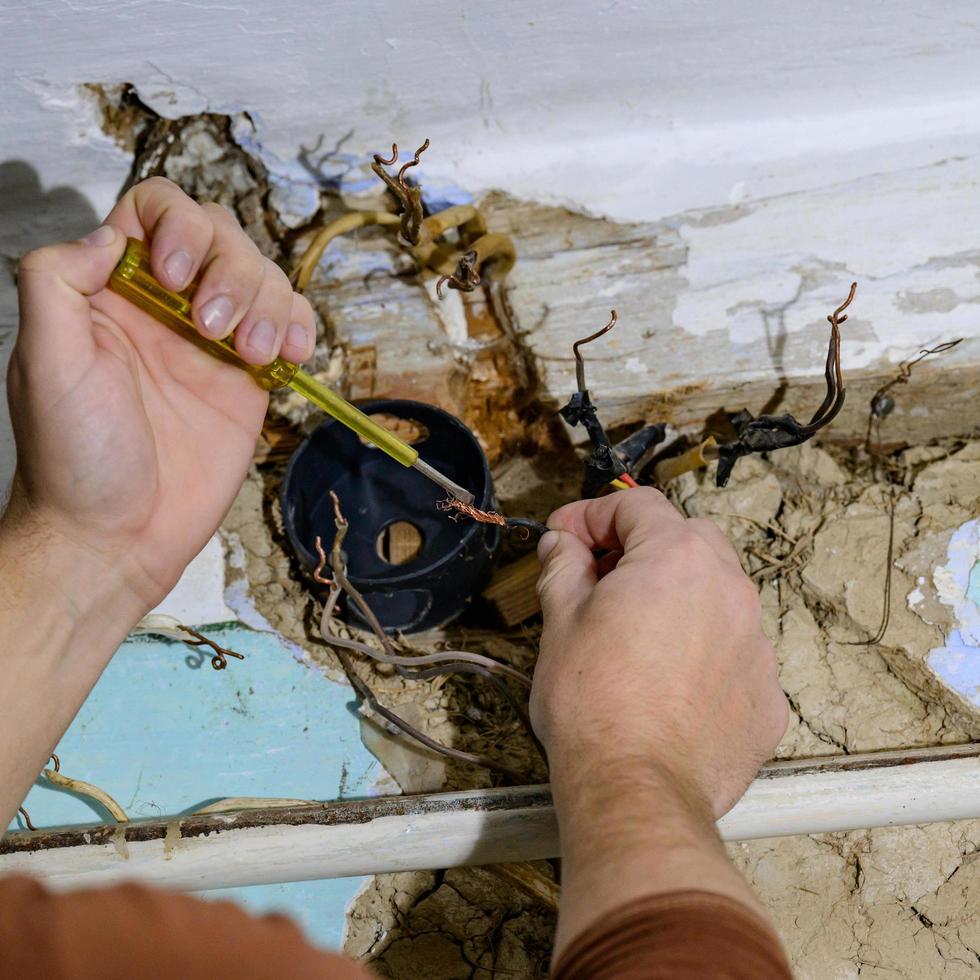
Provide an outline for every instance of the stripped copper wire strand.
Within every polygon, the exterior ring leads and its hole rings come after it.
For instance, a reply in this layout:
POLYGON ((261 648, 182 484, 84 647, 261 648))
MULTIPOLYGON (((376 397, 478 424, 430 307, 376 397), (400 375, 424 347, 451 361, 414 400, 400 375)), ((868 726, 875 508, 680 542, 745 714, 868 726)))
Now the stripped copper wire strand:
POLYGON ((500 513, 493 511, 485 511, 450 496, 436 503, 436 507, 441 511, 448 513, 451 520, 458 521, 464 515, 482 523, 493 524, 506 527, 506 520, 500 513))
POLYGON ((398 149, 397 144, 393 142, 392 147, 392 155, 390 159, 384 159, 379 153, 375 153, 373 156, 376 163, 380 165, 389 166, 394 164, 398 158, 398 149))
POLYGON ((187 645, 194 646, 206 645, 214 651, 211 661, 212 667, 216 670, 226 669, 228 665, 227 657, 232 657, 241 660, 245 659, 244 655, 237 652, 221 646, 214 641, 188 626, 181 624, 179 628, 194 638, 184 641, 187 645))
POLYGON ((449 288, 464 292, 471 292, 482 282, 481 277, 476 265, 478 256, 476 250, 470 250, 460 258, 455 272, 450 275, 443 275, 438 279, 436 287, 437 294, 440 299, 444 298, 443 285, 448 284, 449 288))
POLYGON ((418 186, 409 184, 405 179, 405 174, 408 169, 419 164, 421 155, 431 144, 427 137, 424 142, 416 151, 412 160, 402 166, 395 177, 383 168, 395 163, 398 158, 398 150, 396 142, 392 144, 392 155, 390 159, 385 159, 379 154, 374 154, 371 168, 395 196, 401 205, 400 226, 401 233, 405 240, 414 246, 419 245, 424 217, 421 200, 421 191, 418 186))
POLYGON ((617 311, 612 309, 609 322, 599 330, 592 334, 573 343, 573 352, 576 363, 576 378, 578 391, 586 390, 585 377, 585 368, 584 361, 580 352, 581 347, 594 341, 610 331, 616 325, 618 318, 617 311))
MULTIPOLYGON (((421 146, 415 152, 413 159, 401 167, 397 175, 397 179, 400 185, 407 190, 408 186, 404 178, 405 172, 410 168, 419 165, 421 154, 427 150, 430 144, 430 140, 426 138, 421 146)), ((397 149, 395 144, 393 144, 393 150, 395 150, 397 155, 397 149)))
POLYGON ((322 574, 328 560, 322 545, 321 537, 318 534, 315 539, 315 546, 319 559, 319 561, 312 575, 313 579, 318 583, 333 588, 333 580, 325 578, 322 574))
POLYGON ((529 540, 532 533, 544 534, 548 530, 546 526, 537 521, 526 518, 507 518, 495 511, 488 511, 477 508, 471 504, 467 504, 453 497, 449 497, 436 503, 438 509, 449 514, 451 520, 457 521, 466 516, 481 523, 492 524, 518 531, 523 541, 529 540))

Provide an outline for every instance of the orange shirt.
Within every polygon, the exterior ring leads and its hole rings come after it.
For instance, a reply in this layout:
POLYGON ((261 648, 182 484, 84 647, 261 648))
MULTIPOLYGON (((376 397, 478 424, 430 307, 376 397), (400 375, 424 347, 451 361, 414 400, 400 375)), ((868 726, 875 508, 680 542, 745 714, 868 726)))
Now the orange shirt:
MULTIPOLYGON (((253 917, 231 902, 209 902, 133 884, 53 894, 36 881, 22 877, 0 878, 0 980, 212 980, 228 976, 240 980, 367 980, 372 974, 354 961, 313 948, 294 924, 284 916, 253 917)), ((792 976, 778 940, 763 919, 735 901, 706 892, 680 892, 654 896, 622 908, 591 927, 569 947, 555 971, 553 980, 648 980, 652 978, 721 978, 725 980, 787 980, 792 976)))

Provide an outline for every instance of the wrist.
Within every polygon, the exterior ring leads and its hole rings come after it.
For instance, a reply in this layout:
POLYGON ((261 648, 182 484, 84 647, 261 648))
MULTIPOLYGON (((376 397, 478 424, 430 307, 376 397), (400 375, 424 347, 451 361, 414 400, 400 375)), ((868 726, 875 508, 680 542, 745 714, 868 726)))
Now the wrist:
POLYGON ((563 892, 555 951, 557 958, 572 939, 592 923, 620 906, 652 895, 690 889, 716 892, 755 906, 751 891, 729 860, 716 829, 711 806, 695 786, 659 764, 626 759, 611 761, 606 757, 601 765, 561 763, 552 773, 552 786, 558 819, 561 845, 563 892))
POLYGON ((45 642, 45 648, 54 653, 59 649, 59 639, 71 636, 86 641, 85 648, 94 646, 111 654, 136 622, 148 611, 146 602, 131 585, 121 564, 114 561, 113 557, 76 541, 24 504, 15 494, 6 512, 0 519, 0 610, 8 629, 17 629, 19 624, 45 642))

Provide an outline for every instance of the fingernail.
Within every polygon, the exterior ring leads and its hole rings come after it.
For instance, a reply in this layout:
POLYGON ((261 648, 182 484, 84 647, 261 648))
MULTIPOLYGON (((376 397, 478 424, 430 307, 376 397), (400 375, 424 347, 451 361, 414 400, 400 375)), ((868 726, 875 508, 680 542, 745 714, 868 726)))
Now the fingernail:
POLYGON ((560 536, 557 531, 549 530, 539 540, 537 551, 538 557, 541 562, 545 562, 560 540, 560 536))
POLYGON ((304 355, 308 348, 307 331, 303 324, 294 322, 288 325, 285 336, 284 347, 289 347, 296 351, 301 351, 304 355))
POLYGON ((104 224, 99 227, 82 238, 81 241, 88 245, 99 247, 104 247, 111 244, 115 241, 116 234, 115 230, 112 226, 104 224))
POLYGON ((269 319, 262 319, 254 324, 248 334, 244 344, 257 356, 266 360, 271 360, 276 337, 276 327, 269 319))
POLYGON ((222 295, 209 300, 201 309, 199 316, 205 332, 214 337, 219 337, 225 334, 233 316, 235 308, 233 303, 229 297, 222 295))
POLYGON ((190 278, 193 261, 189 253, 181 249, 170 254, 164 262, 164 269, 172 287, 181 290, 187 285, 190 278))

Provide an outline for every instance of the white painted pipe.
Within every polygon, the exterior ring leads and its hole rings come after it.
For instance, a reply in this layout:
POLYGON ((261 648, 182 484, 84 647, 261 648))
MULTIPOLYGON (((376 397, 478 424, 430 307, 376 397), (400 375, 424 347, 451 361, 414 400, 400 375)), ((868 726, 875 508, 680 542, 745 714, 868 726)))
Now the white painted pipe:
MULTIPOLYGON (((521 787, 296 808, 277 808, 245 814, 208 815, 126 825, 10 834, 0 844, 0 874, 17 872, 37 875, 57 889, 132 880, 189 890, 539 859, 558 855, 557 822, 546 787, 521 787)), ((718 823, 724 839, 738 840, 980 817, 980 745, 972 745, 768 765, 735 808, 718 823)))

